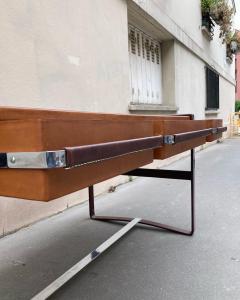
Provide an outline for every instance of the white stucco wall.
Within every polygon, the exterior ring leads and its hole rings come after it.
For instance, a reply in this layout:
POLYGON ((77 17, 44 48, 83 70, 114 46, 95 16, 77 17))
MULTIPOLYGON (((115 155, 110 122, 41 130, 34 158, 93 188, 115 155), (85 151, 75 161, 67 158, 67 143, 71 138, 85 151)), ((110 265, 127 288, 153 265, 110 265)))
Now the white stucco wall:
MULTIPOLYGON (((67 0, 44 0, 38 1, 22 0, 0 1, 0 105, 74 109, 84 111, 94 111, 128 113, 129 86, 127 7, 126 2, 121 0, 93 0, 89 1, 67 0)), ((48 203, 44 203, 0 197, 0 235, 14 230, 42 218, 62 210, 87 198, 87 192, 84 190, 48 203)), ((96 186, 96 192, 100 193, 107 190, 109 186, 126 181, 127 177, 118 177, 96 186)))
POLYGON ((190 112, 194 113, 196 119, 205 119, 205 101, 206 95, 205 68, 204 70, 205 65, 202 61, 193 54, 179 44, 177 42, 175 46, 176 64, 176 101, 179 108, 179 113, 183 113, 190 112))
POLYGON ((229 118, 234 109, 235 97, 235 86, 221 76, 219 78, 219 109, 217 114, 214 113, 209 115, 205 113, 206 101, 206 78, 205 63, 179 44, 175 43, 176 67, 176 97, 177 105, 179 108, 179 113, 193 112, 196 119, 215 118, 222 118, 225 125, 229 125, 229 118))
POLYGON ((225 124, 228 125, 230 124, 230 114, 234 111, 235 107, 235 88, 233 88, 232 84, 220 77, 219 86, 220 84, 220 100, 219 98, 220 106, 219 113, 218 117, 224 120, 225 124))
POLYGON ((201 27, 202 23, 201 18, 201 0, 181 0, 181 2, 177 0, 170 0, 166 1, 162 0, 153 0, 160 9, 165 12, 173 22, 180 26, 183 31, 198 45, 205 50, 205 52, 215 60, 221 67, 225 69, 234 77, 234 69, 233 65, 226 63, 226 48, 225 43, 223 46, 221 39, 219 39, 219 26, 215 25, 215 33, 212 41, 210 43, 202 33, 201 27))
POLYGON ((73 0, 69 1, 45 0, 40 1, 22 0, 0 1, 0 67, 0 105, 7 105, 66 108, 96 111, 127 112, 128 91, 129 83, 128 53, 121 49, 127 49, 128 38, 127 29, 127 7, 125 1, 119 0, 101 0, 83 1, 73 0))

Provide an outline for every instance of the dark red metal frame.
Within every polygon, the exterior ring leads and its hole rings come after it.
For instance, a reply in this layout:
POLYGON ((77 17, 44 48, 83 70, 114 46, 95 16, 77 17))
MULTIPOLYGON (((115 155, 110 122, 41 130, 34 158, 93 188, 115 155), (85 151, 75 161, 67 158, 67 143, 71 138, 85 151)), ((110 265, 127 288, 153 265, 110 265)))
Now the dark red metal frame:
MULTIPOLYGON (((122 175, 140 176, 145 177, 164 178, 184 180, 191 180, 191 202, 190 206, 191 212, 191 226, 190 230, 187 230, 164 224, 156 222, 150 220, 142 219, 139 223, 146 225, 152 226, 161 229, 165 229, 165 230, 184 235, 191 236, 193 235, 195 228, 195 153, 194 149, 191 149, 191 171, 170 170, 148 169, 140 168, 129 172, 122 175)), ((90 218, 94 220, 107 221, 114 221, 129 222, 135 219, 130 217, 108 216, 101 216, 95 215, 94 196, 94 187, 90 185, 89 190, 89 210, 90 218)))
MULTIPOLYGON (((185 180, 190 180, 191 184, 191 198, 190 207, 191 213, 190 217, 191 221, 191 225, 190 230, 179 228, 169 225, 145 219, 141 219, 139 223, 157 228, 166 230, 175 233, 188 236, 193 236, 195 229, 195 150, 191 148, 191 166, 190 171, 172 170, 149 169, 141 168, 131 171, 123 175, 139 176, 143 177, 162 178, 174 179, 185 180)), ((95 215, 95 208, 94 187, 90 186, 88 189, 89 193, 89 212, 90 218, 94 220, 106 221, 108 222, 113 221, 130 222, 135 218, 116 216, 101 216, 95 215)), ((185 114, 181 116, 189 116, 190 121, 194 119, 194 114, 185 114)))
MULTIPOLYGON (((147 169, 143 168, 136 169, 122 175, 136 176, 158 178, 163 178, 183 180, 189 180, 191 183, 191 198, 190 207, 191 213, 190 217, 191 221, 191 226, 189 230, 184 229, 175 227, 170 225, 164 224, 149 220, 145 219, 141 219, 140 223, 146 225, 155 227, 160 229, 164 229, 168 231, 184 235, 191 236, 194 234, 195 228, 195 150, 191 148, 191 167, 190 171, 172 170, 147 169)), ((201 130, 183 133, 177 134, 172 135, 173 139, 173 143, 177 143, 185 141, 194 138, 208 136, 206 135, 221 133, 227 130, 227 127, 219 127, 215 128, 209 128, 201 130)), ((90 218, 94 220, 109 221, 117 221, 130 222, 135 218, 126 217, 114 216, 101 216, 95 215, 94 196, 94 187, 90 185, 89 190, 89 210, 90 218)), ((183 116, 188 116, 190 120, 194 120, 194 115, 190 114, 182 115, 183 116)))

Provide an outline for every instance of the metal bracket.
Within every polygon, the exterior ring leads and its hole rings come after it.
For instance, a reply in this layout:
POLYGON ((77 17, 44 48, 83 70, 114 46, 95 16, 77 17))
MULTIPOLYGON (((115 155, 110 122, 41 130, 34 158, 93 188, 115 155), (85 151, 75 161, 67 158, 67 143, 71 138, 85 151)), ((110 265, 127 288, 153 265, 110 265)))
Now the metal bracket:
POLYGON ((212 128, 212 134, 217 134, 218 132, 218 128, 212 128))
POLYGON ((167 145, 174 144, 175 143, 175 139, 174 135, 165 135, 164 138, 164 144, 169 144, 167 145))
POLYGON ((141 220, 140 218, 135 218, 130 222, 109 238, 98 247, 91 252, 82 259, 54 281, 39 293, 32 298, 30 299, 33 300, 43 300, 47 299, 57 291, 65 284, 77 274, 97 258, 105 251, 111 246, 115 243, 132 229, 134 228, 134 226, 138 224, 141 220))
POLYGON ((18 152, 0 153, 0 168, 36 169, 68 168, 77 167, 90 163, 94 163, 110 159, 137 152, 155 149, 161 147, 163 144, 163 136, 158 135, 156 136, 149 136, 142 138, 124 140, 79 146, 71 147, 66 147, 64 150, 32 152, 18 152))
POLYGON ((61 168, 66 167, 66 155, 65 150, 59 150, 57 151, 52 151, 30 152, 18 152, 0 153, 0 168, 12 168, 33 169, 44 169, 61 168))

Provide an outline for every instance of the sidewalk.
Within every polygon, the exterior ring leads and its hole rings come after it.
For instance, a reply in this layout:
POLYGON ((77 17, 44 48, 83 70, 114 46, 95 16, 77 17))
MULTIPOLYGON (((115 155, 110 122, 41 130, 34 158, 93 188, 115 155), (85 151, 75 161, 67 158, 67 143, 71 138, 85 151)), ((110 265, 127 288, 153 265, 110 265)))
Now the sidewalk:
MULTIPOLYGON (((240 300, 240 138, 224 141, 196 154, 196 232, 192 238, 140 226, 132 231, 60 290, 51 299, 80 300, 159 300, 240 300)), ((85 203, 6 237, 0 239, 0 300, 15 300, 29 299, 44 288, 115 232, 120 229, 121 225, 88 220, 88 205, 85 203)), ((189 228, 190 212, 190 182, 173 180, 141 178, 117 188, 116 192, 96 198, 96 213, 142 217, 185 228, 189 228)), ((185 158, 167 167, 173 169, 186 169, 190 167, 190 160, 185 158)))

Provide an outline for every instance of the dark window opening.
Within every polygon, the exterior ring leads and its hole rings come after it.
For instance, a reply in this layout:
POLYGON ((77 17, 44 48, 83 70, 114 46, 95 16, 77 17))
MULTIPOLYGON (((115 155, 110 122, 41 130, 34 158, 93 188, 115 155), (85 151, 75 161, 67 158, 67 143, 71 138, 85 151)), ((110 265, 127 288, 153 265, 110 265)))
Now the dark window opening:
POLYGON ((219 109, 219 74, 218 74, 211 69, 207 67, 206 68, 206 99, 207 97, 206 106, 206 110, 208 110, 215 109, 213 110, 219 109))

